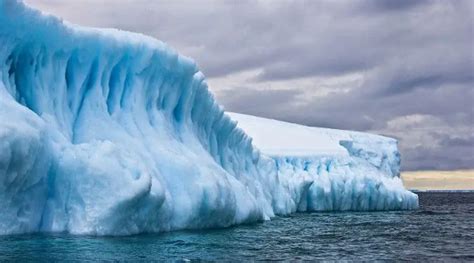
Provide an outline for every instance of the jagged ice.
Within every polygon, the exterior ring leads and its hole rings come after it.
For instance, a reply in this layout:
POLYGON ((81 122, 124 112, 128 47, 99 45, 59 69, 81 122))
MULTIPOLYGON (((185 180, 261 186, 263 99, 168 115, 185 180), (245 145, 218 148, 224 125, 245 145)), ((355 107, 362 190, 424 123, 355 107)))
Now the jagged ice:
POLYGON ((400 157, 394 139, 360 133, 312 128, 237 114, 230 114, 239 124, 226 115, 209 91, 204 77, 192 60, 177 53, 162 42, 146 36, 113 29, 98 29, 76 26, 30 8, 15 0, 0 0, 0 234, 39 232, 67 232, 75 234, 120 235, 191 228, 224 227, 240 223, 264 220, 298 211, 358 211, 414 209, 418 206, 418 196, 404 189, 399 176, 400 157))

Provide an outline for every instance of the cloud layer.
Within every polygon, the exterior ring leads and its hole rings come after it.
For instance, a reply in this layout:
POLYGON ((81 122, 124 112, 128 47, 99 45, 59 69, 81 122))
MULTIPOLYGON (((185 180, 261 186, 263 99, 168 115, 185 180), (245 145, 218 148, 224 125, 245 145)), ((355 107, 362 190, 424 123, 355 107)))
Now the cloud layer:
POLYGON ((377 132, 399 138, 404 170, 474 168, 474 3, 470 1, 394 1, 386 0, 346 1, 264 0, 194 1, 104 0, 100 1, 50 0, 26 0, 29 4, 78 24, 103 27, 114 27, 155 36, 196 60, 209 79, 210 86, 227 110, 264 116, 309 125, 377 132))

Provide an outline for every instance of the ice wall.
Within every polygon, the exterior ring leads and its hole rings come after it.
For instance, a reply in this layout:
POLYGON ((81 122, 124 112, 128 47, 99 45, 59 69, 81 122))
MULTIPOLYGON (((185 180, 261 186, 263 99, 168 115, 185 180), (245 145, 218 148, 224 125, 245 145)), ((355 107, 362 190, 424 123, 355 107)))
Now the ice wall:
MULTIPOLYGON (((161 42, 142 35, 111 29, 94 29, 75 26, 51 16, 44 15, 15 0, 0 0, 0 234, 35 232, 68 232, 76 234, 120 235, 188 228, 221 227, 272 218, 275 214, 285 214, 301 210, 344 210, 349 206, 325 205, 328 191, 307 191, 323 184, 303 174, 305 159, 280 160, 263 155, 252 144, 252 140, 224 113, 208 90, 204 77, 191 59, 182 56, 161 42)), ((401 187, 391 189, 382 177, 388 180, 393 176, 375 167, 370 176, 353 173, 363 193, 366 188, 374 194, 356 197, 369 205, 350 205, 352 210, 377 210, 417 208, 417 197, 401 187), (370 205, 373 199, 384 200, 384 205, 370 205)), ((325 178, 332 183, 340 180, 330 172, 325 178)), ((326 163, 333 161, 317 158, 314 162, 326 163)), ((353 195, 340 194, 344 198, 352 199, 353 195)))
POLYGON ((301 211, 358 211, 412 209, 417 206, 417 200, 415 195, 405 190, 399 177, 400 157, 395 139, 360 132, 310 127, 269 119, 234 113, 228 113, 232 119, 237 121, 239 126, 254 139, 253 143, 261 150, 263 154, 274 160, 279 180, 290 189, 295 188, 299 190, 297 202, 288 206, 301 211))

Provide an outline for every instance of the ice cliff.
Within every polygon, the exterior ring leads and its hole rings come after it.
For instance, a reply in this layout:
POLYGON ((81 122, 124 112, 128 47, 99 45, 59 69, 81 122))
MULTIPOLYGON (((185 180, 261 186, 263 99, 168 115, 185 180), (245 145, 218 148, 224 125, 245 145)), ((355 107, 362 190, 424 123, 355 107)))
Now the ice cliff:
MULTIPOLYGON (((334 144, 339 152, 325 153, 313 140, 314 147, 298 154, 296 146, 280 147, 278 154, 258 150, 250 138, 218 105, 209 91, 203 75, 192 60, 180 55, 161 42, 146 36, 112 29, 97 29, 75 26, 54 17, 45 15, 15 0, 0 0, 0 234, 36 232, 67 232, 75 234, 120 235, 190 228, 220 227, 261 220, 298 211, 367 210, 413 209, 418 206, 417 196, 405 190, 398 176, 399 156, 395 141, 387 138, 334 131, 335 139, 319 145, 334 144)), ((240 125, 256 119, 240 115, 240 125)), ((317 138, 322 133, 315 132, 312 138, 317 138)), ((284 136, 293 136, 289 130, 284 136)))

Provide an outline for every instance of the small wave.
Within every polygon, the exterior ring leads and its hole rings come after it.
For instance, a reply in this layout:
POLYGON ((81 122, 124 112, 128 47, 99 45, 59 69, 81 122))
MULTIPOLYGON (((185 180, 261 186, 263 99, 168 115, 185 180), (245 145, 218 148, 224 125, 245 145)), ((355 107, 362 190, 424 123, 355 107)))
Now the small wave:
POLYGON ((451 211, 438 211, 426 210, 424 211, 420 211, 419 214, 432 215, 442 215, 455 214, 455 212, 451 211))

